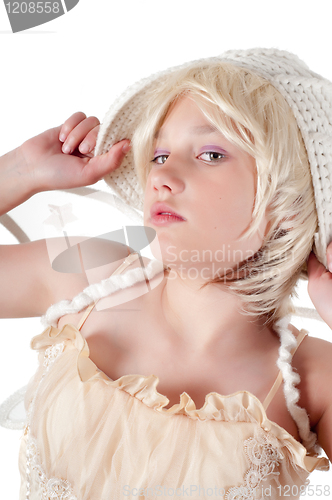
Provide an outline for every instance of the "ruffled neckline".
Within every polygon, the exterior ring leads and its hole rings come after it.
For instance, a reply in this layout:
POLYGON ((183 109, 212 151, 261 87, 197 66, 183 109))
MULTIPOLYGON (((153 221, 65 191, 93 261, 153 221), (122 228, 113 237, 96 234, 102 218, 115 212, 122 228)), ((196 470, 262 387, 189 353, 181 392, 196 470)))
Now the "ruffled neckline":
POLYGON ((165 408, 169 403, 169 399, 157 390, 159 379, 155 374, 147 376, 135 374, 125 375, 113 380, 97 367, 90 357, 90 352, 88 344, 77 327, 68 323, 61 328, 50 326, 39 335, 34 337, 31 341, 31 349, 40 350, 69 340, 78 351, 77 364, 77 374, 82 384, 99 380, 114 388, 122 390, 152 409, 164 415, 183 415, 195 420, 205 421, 207 420, 237 422, 250 422, 258 424, 264 431, 270 432, 288 448, 295 463, 310 473, 313 469, 329 470, 329 461, 324 457, 318 457, 313 454, 308 454, 307 449, 286 430, 268 418, 262 403, 255 395, 245 390, 240 391, 227 395, 222 395, 216 392, 210 392, 205 397, 205 401, 202 407, 197 409, 194 400, 184 391, 180 396, 180 401, 169 408, 165 408))

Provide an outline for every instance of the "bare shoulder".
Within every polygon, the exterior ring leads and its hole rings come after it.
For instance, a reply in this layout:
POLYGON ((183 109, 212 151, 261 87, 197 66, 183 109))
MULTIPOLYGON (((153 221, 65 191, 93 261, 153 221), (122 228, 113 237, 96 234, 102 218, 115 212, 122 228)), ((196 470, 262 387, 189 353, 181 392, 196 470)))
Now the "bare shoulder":
MULTIPOLYGON (((136 254, 136 258, 128 258, 136 252, 130 247, 119 246, 113 242, 100 242, 101 246, 100 251, 108 257, 108 261, 99 266, 89 268, 86 273, 89 283, 80 282, 78 278, 68 291, 67 298, 71 299, 83 291, 85 287, 108 279, 122 267, 126 260, 127 265, 119 271, 124 274, 139 269, 144 271, 139 273, 138 280, 134 279, 132 283, 111 292, 101 298, 89 317, 90 319, 84 325, 81 332, 86 339, 90 339, 94 336, 104 336, 110 342, 111 337, 118 334, 122 337, 127 337, 130 332, 137 330, 138 322, 146 319, 146 314, 150 314, 152 309, 155 313, 158 302, 159 285, 164 279, 163 267, 161 262, 156 268, 157 273, 152 277, 146 271, 152 259, 136 254)), ((58 325, 60 327, 67 323, 78 324, 82 316, 82 312, 61 316, 58 325)), ((93 351, 94 360, 98 367, 99 352, 93 351)), ((59 300, 66 298, 59 293, 59 300)))
MULTIPOLYGON (((78 237, 70 239, 70 245, 62 251, 56 250, 57 255, 52 262, 52 270, 50 273, 50 278, 52 290, 52 301, 56 302, 63 299, 71 299, 89 285, 96 283, 107 278, 114 273, 128 255, 133 254, 133 249, 121 243, 101 238, 83 238, 78 237)), ((58 243, 54 240, 54 247, 58 243)), ((135 263, 127 267, 134 267, 135 263)))
MULTIPOLYGON (((308 334, 302 343, 294 357, 294 362, 296 358, 301 365, 299 369, 306 369, 307 375, 314 379, 318 383, 323 375, 332 376, 332 331, 331 333, 331 342, 311 336, 308 334)), ((324 380, 321 383, 326 384, 324 380)))
POLYGON ((0 287, 1 317, 21 317, 40 316, 52 304, 62 299, 69 299, 74 296, 87 286, 92 276, 87 276, 94 268, 103 267, 107 262, 114 267, 120 259, 128 254, 128 248, 114 242, 97 239, 77 238, 68 237, 41 240, 20 244, 0 246, 0 281, 4 286, 0 287))
POLYGON ((308 337, 301 355, 304 360, 307 372, 306 376, 303 374, 299 376, 305 377, 307 385, 306 394, 308 401, 306 408, 309 414, 313 429, 316 433, 318 437, 318 443, 326 453, 330 460, 332 460, 332 343, 318 338, 308 337))
MULTIPOLYGON (((325 413, 332 405, 332 343, 318 338, 313 337, 309 334, 303 341, 294 356, 293 362, 293 366, 300 376, 301 381, 299 387, 301 396, 299 404, 306 409, 310 417, 312 428, 317 425, 325 413)), ((295 329, 295 334, 299 332, 295 329)))
MULTIPOLYGON (((140 268, 143 272, 129 285, 114 291, 99 300, 97 310, 105 310, 110 309, 121 304, 124 309, 126 303, 129 310, 133 299, 137 299, 135 306, 142 307, 146 300, 146 295, 150 296, 149 292, 155 289, 163 278, 163 273, 159 273, 150 280, 147 271, 148 267, 152 260, 136 253, 135 250, 121 243, 104 239, 96 238, 91 241, 82 241, 78 238, 67 254, 61 255, 53 265, 56 273, 63 273, 63 277, 59 277, 53 288, 53 304, 64 299, 71 300, 89 286, 106 280, 114 274, 123 274, 140 268), (80 265, 82 270, 75 275, 69 272, 75 267, 79 270, 80 265), (120 267, 127 261, 125 267, 120 267), (130 257, 135 254, 135 259, 130 257)), ((163 269, 162 263, 156 267, 156 271, 163 269)))
MULTIPOLYGON (((309 333, 302 342, 294 356, 293 363, 294 368, 296 368, 303 379, 307 380, 308 387, 312 388, 314 392, 324 391, 326 394, 329 390, 332 396, 332 383, 329 388, 327 385, 328 380, 332 381, 332 342, 311 336, 309 331, 309 333)), ((295 336, 299 333, 295 328, 295 336)), ((332 331, 331 333, 331 341, 332 339, 332 331)))

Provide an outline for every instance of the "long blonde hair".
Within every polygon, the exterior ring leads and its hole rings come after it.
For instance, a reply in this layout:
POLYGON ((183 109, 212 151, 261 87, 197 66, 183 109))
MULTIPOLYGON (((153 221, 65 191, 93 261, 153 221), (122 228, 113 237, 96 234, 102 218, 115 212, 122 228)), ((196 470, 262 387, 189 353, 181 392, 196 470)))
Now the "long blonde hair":
POLYGON ((215 62, 204 66, 196 65, 180 70, 165 78, 164 84, 147 96, 147 108, 140 125, 136 130, 132 141, 136 168, 141 185, 144 189, 149 171, 155 134, 162 124, 170 106, 180 96, 187 93, 198 105, 207 118, 225 137, 255 158, 257 170, 257 181, 255 202, 250 225, 240 239, 246 238, 256 233, 267 209, 270 225, 261 248, 255 255, 239 264, 236 277, 227 275, 214 278, 203 286, 223 280, 230 292, 241 297, 243 314, 266 317, 266 323, 270 325, 294 310, 291 301, 291 296, 296 296, 295 287, 299 277, 306 278, 306 260, 312 248, 314 234, 317 230, 317 216, 309 164, 305 148, 294 115, 284 98, 268 81, 252 72, 228 63, 215 62))

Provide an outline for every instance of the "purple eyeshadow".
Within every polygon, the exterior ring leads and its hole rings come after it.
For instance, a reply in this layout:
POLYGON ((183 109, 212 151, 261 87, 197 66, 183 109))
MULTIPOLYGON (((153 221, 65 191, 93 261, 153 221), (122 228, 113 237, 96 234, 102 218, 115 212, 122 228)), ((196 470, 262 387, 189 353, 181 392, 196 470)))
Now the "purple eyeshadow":
POLYGON ((163 155, 168 155, 170 154, 169 151, 158 149, 156 151, 155 149, 154 156, 155 157, 163 155))
POLYGON ((217 152, 223 154, 227 154, 227 152, 219 146, 215 145, 205 145, 199 152, 199 154, 201 154, 205 152, 211 152, 209 151, 217 152))

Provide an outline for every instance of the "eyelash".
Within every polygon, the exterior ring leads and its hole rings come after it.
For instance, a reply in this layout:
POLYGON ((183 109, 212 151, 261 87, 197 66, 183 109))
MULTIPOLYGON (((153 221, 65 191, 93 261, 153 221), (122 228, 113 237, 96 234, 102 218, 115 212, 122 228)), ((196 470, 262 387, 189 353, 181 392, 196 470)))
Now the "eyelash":
POLYGON ((156 160, 160 158, 166 157, 167 160, 168 156, 169 155, 159 155, 155 157, 152 159, 153 164, 154 163, 159 164, 164 164, 162 163, 158 163, 156 160))
POLYGON ((220 157, 216 158, 214 158, 208 162, 210 163, 217 162, 225 158, 226 156, 225 154, 215 151, 204 151, 206 152, 202 152, 198 157, 198 158, 204 154, 213 155, 217 155, 220 157))
MULTIPOLYGON (((214 163, 219 161, 225 158, 226 156, 225 154, 215 151, 207 151, 203 152, 196 158, 200 158, 202 155, 206 154, 213 155, 217 155, 220 157, 211 160, 207 162, 209 163, 214 163)), ((166 161, 169 155, 159 155, 155 157, 154 157, 152 161, 152 162, 158 164, 162 164, 166 162, 160 163, 159 163, 155 160, 157 160, 160 158, 166 158, 165 162, 166 161)), ((204 160, 202 161, 206 161, 208 160, 204 160)))

